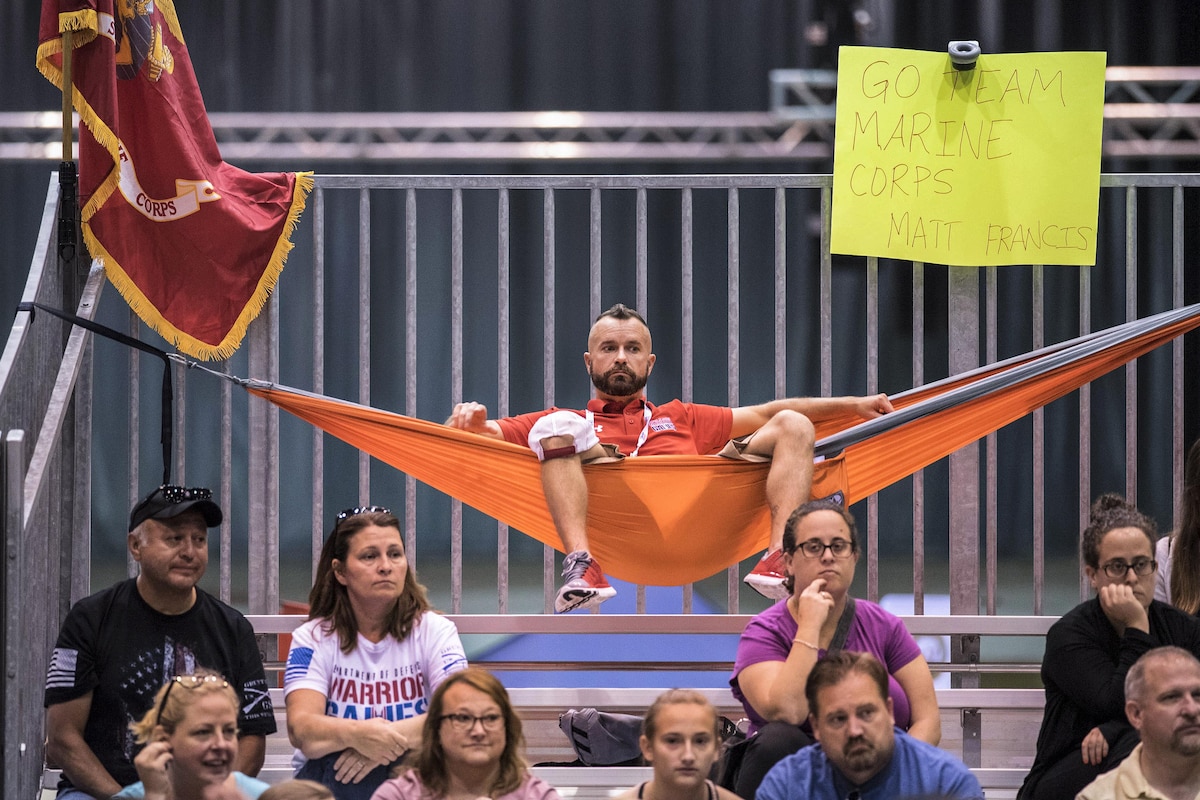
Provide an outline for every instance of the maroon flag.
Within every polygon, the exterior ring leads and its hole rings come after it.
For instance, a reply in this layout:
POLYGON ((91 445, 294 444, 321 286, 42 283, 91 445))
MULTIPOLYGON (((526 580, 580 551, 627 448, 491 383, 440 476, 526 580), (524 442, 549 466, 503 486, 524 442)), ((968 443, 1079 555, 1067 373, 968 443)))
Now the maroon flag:
POLYGON ((310 173, 248 173, 221 161, 171 0, 43 0, 36 66, 52 82, 62 88, 62 31, 73 31, 74 106, 83 121, 79 133, 80 204, 84 238, 92 256, 103 263, 107 275, 135 312, 151 327, 186 354, 205 359, 225 358, 238 348, 248 326, 265 303, 292 246, 289 239, 313 182, 310 173))

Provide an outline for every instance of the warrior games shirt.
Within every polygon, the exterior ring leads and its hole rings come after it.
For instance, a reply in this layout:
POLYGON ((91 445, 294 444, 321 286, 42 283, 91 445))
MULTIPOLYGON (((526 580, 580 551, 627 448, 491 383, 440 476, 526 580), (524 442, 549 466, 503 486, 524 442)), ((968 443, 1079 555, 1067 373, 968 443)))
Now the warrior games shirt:
MULTIPOLYGON (((447 676, 468 666, 465 653, 454 623, 436 613, 425 612, 402 642, 388 635, 378 643, 359 636, 354 649, 348 654, 341 651, 338 635, 323 618, 310 620, 295 630, 287 662, 284 691, 286 695, 298 689, 311 689, 326 697, 326 716, 361 720, 376 717, 399 720, 426 714, 429 700, 435 688, 447 676)), ((292 763, 299 768, 307 759, 297 750, 292 763)))

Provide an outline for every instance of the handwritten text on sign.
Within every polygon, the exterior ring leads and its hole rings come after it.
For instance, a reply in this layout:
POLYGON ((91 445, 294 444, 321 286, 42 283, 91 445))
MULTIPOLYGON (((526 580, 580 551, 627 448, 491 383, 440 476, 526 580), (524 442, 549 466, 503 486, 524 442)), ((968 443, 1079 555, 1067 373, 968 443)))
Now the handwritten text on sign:
POLYGON ((952 265, 1063 264, 1095 264, 1105 53, 1049 53, 981 55, 974 70, 956 71, 945 53, 844 46, 839 54, 831 247, 834 253, 881 256, 952 265))

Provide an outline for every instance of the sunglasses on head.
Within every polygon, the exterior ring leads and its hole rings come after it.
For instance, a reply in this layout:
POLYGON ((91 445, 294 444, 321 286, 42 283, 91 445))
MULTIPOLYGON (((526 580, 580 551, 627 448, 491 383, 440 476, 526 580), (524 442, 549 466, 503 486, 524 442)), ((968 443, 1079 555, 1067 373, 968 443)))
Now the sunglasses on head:
POLYGON ((170 693, 176 684, 182 685, 189 689, 194 689, 205 683, 219 684, 223 688, 229 687, 228 681, 220 675, 175 675, 169 681, 157 708, 155 719, 159 724, 170 693))
POLYGON ((213 495, 210 489, 202 487, 186 487, 175 485, 163 485, 155 492, 173 504, 191 500, 211 500, 213 495))
POLYGON ((373 506, 362 506, 349 508, 339 512, 336 516, 336 522, 339 524, 350 517, 368 513, 377 513, 390 514, 391 510, 387 507, 371 505, 373 506))

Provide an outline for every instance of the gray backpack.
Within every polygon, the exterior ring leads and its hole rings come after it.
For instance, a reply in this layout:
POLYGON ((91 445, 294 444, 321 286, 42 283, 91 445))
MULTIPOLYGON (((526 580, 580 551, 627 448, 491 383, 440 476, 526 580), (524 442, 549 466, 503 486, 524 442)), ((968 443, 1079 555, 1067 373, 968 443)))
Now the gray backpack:
POLYGON ((571 709, 559 716, 559 727, 570 741, 580 761, 587 766, 634 766, 642 764, 639 744, 642 724, 642 716, 599 711, 595 708, 584 708, 579 710, 571 709))

